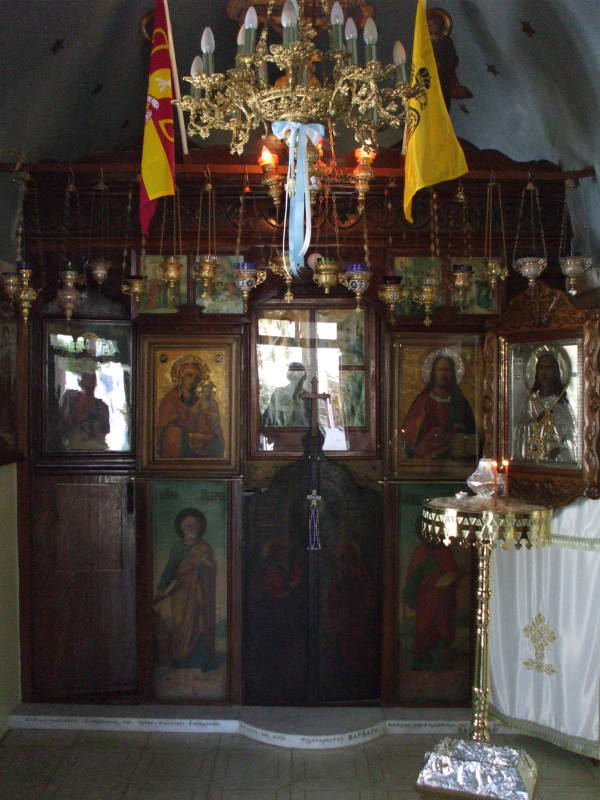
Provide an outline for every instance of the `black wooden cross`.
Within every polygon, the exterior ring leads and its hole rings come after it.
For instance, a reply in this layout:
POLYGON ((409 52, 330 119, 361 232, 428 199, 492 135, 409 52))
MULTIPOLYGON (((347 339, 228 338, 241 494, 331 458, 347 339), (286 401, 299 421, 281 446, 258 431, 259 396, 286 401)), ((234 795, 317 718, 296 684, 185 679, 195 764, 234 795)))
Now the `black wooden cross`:
POLYGON ((315 437, 318 432, 318 403, 319 399, 326 400, 330 398, 330 394, 326 393, 318 394, 318 381, 316 376, 311 379, 311 392, 305 392, 302 394, 302 398, 311 402, 311 436, 315 437))

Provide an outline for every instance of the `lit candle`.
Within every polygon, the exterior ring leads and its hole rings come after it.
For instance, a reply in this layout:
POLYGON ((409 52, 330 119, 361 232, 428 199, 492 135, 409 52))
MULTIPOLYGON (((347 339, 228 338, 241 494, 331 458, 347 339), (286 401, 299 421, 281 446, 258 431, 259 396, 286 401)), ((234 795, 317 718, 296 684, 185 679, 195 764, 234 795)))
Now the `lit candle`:
POLYGON ((375 22, 370 16, 366 21, 364 26, 363 35, 365 46, 365 62, 375 61, 377 58, 376 47, 378 39, 378 31, 375 22))
POLYGON ((279 162, 279 156, 271 151, 265 145, 262 148, 261 154, 259 157, 259 165, 263 168, 267 167, 269 168, 276 167, 279 162))
POLYGON ((509 460, 505 459, 502 462, 504 473, 504 489, 505 501, 507 505, 510 499, 509 482, 509 468, 510 464, 509 460))
POLYGON ((332 29, 332 34, 330 44, 332 50, 342 50, 344 38, 343 37, 344 15, 340 3, 336 0, 332 7, 330 17, 332 29))
POLYGON ((288 46, 297 40, 298 13, 294 4, 291 0, 286 0, 282 10, 281 21, 283 29, 283 45, 287 47, 288 46))
POLYGON ((407 58, 405 49, 402 43, 398 40, 394 43, 393 50, 393 62, 396 66, 396 84, 403 83, 407 83, 407 77, 406 64, 407 58))
POLYGON ((245 34, 244 44, 245 46, 245 53, 250 54, 254 53, 256 38, 256 33, 258 25, 258 19, 256 11, 254 7, 250 6, 246 13, 244 22, 245 34))
POLYGON ((205 74, 210 75, 214 74, 214 61, 215 41, 213 33, 210 27, 206 26, 204 30, 201 39, 201 50, 205 57, 204 60, 205 74))
POLYGON ((358 63, 357 40, 358 33, 356 24, 350 16, 346 21, 344 31, 346 42, 346 48, 349 55, 351 64, 355 65, 358 63))
POLYGON ((492 464, 494 484, 493 489, 493 505, 496 506, 498 501, 498 465, 497 461, 493 461, 492 464))

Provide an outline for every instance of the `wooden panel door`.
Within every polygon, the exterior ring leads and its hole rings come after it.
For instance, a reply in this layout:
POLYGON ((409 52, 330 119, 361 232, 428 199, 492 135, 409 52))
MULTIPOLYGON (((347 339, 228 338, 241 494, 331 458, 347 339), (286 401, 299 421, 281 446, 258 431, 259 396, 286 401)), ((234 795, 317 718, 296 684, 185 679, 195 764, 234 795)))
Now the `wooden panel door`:
POLYGON ((83 697, 113 696, 136 691, 135 595, 135 530, 133 508, 133 493, 128 491, 129 478, 125 476, 71 475, 41 475, 34 482, 32 518, 32 683, 34 700, 83 697))

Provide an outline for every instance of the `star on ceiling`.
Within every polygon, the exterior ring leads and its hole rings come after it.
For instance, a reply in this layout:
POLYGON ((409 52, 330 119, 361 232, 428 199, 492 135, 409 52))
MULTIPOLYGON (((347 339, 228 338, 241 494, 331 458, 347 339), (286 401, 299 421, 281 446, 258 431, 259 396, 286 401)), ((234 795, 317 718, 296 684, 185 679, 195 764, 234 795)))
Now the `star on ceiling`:
POLYGON ((62 39, 56 39, 54 43, 50 48, 51 51, 56 55, 60 50, 64 49, 64 38, 62 39))
POLYGON ((521 20, 522 32, 523 32, 528 35, 528 36, 533 37, 536 31, 535 30, 531 25, 529 21, 525 21, 521 20))
POLYGON ((494 64, 487 63, 486 66, 487 71, 493 75, 495 77, 499 75, 499 73, 497 69, 494 64))
POLYGON ((103 87, 103 83, 100 83, 96 84, 92 91, 93 94, 98 94, 102 91, 103 87))
POLYGON ((470 113, 469 110, 466 105, 461 103, 459 106, 460 110, 465 114, 469 114, 470 113))

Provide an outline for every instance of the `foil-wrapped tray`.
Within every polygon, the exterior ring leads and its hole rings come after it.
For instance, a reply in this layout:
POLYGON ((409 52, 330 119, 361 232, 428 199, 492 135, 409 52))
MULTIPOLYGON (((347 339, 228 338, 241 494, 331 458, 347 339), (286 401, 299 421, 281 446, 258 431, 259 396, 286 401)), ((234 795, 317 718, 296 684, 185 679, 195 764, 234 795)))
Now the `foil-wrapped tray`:
POLYGON ((537 766, 525 751, 504 746, 496 746, 475 741, 446 737, 430 752, 425 754, 425 763, 418 777, 416 787, 421 797, 428 800, 440 800, 450 798, 482 798, 492 800, 532 800, 537 776, 537 766))

